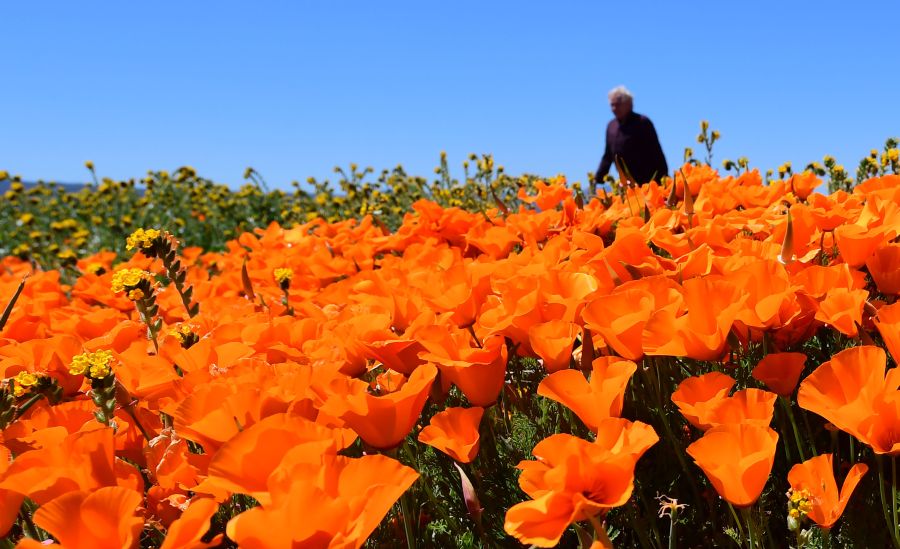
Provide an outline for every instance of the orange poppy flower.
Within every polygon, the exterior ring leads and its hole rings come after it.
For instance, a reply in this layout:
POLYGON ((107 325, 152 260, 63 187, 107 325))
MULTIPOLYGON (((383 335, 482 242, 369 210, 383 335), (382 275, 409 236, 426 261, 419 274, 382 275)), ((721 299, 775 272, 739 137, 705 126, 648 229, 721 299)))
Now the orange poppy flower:
POLYGON ((878 247, 871 256, 866 260, 866 267, 874 280, 879 292, 886 294, 895 295, 900 294, 900 244, 892 243, 878 247))
POLYGON ((608 295, 596 297, 581 311, 586 326, 600 335, 617 354, 629 360, 637 360, 643 357, 642 334, 646 323, 654 312, 665 309, 677 314, 681 311, 683 303, 682 288, 668 277, 660 275, 623 283, 608 295))
POLYGON ((789 180, 790 189, 800 200, 806 200, 818 186, 822 184, 822 180, 812 171, 806 171, 793 175, 789 180))
POLYGON ((900 301, 892 304, 883 306, 878 309, 877 314, 872 320, 881 335, 885 345, 893 358, 896 360, 900 359, 900 301))
POLYGON ((586 380, 583 374, 577 370, 565 370, 553 373, 542 380, 538 388, 538 394, 560 403, 572 410, 590 430, 596 432, 602 421, 610 417, 618 417, 622 410, 625 390, 637 367, 634 362, 616 357, 599 357, 592 362, 592 370, 590 381, 586 380))
POLYGON ((772 391, 781 396, 789 398, 797 386, 807 358, 804 353, 785 352, 781 353, 771 353, 765 356, 752 371, 752 377, 763 383, 772 391))
POLYGON ((838 227, 834 230, 834 237, 843 260, 852 267, 856 268, 865 264, 875 250, 884 240, 884 231, 879 227, 871 228, 853 224, 846 224, 838 227))
POLYGON ((542 360, 545 368, 550 372, 555 372, 569 367, 572 357, 572 349, 579 329, 574 323, 563 320, 553 320, 543 323, 532 325, 528 331, 530 346, 542 360))
POLYGON ((894 368, 886 372, 886 354, 881 348, 872 346, 861 346, 844 350, 834 355, 831 360, 822 364, 801 383, 798 393, 798 404, 803 408, 822 416, 840 429, 851 434, 872 447, 875 452, 895 455, 900 454, 900 433, 895 431, 900 415, 900 370, 894 368))
POLYGON ((42 505, 35 513, 33 519, 36 524, 54 536, 65 549, 121 549, 134 547, 138 544, 140 533, 145 521, 135 513, 143 500, 140 493, 130 489, 117 486, 101 487, 94 492, 78 491, 66 493, 42 505))
POLYGON ((873 402, 872 413, 859 424, 859 430, 861 434, 860 440, 870 446, 876 454, 885 454, 893 456, 900 456, 900 433, 897 428, 900 423, 900 392, 897 388, 900 384, 900 369, 893 368, 886 381, 885 393, 873 402))
POLYGON ((753 388, 749 388, 736 392, 732 395, 721 400, 712 410, 708 420, 710 427, 724 424, 755 424, 766 427, 771 423, 774 413, 774 405, 777 397, 775 393, 753 388))
POLYGON ((621 356, 630 360, 637 360, 643 357, 642 334, 644 327, 654 310, 654 295, 640 289, 628 289, 614 292, 594 299, 582 312, 586 327, 601 336, 608 346, 621 356))
POLYGON ((857 270, 851 270, 847 264, 840 264, 829 266, 811 265, 793 275, 793 281, 801 286, 803 291, 810 296, 820 300, 825 297, 835 289, 839 288, 848 290, 863 289, 866 285, 865 274, 857 270))
POLYGON ((479 450, 480 438, 478 428, 485 409, 478 407, 464 408, 458 407, 453 407, 444 410, 434 415, 428 425, 419 432, 418 440, 435 448, 445 453, 455 460, 462 463, 469 463, 474 460, 479 450))
POLYGON ((166 490, 170 490, 182 487, 188 489, 196 486, 199 482, 200 468, 198 461, 208 461, 209 456, 205 454, 193 454, 189 452, 187 441, 178 437, 173 429, 164 429, 160 434, 149 441, 143 450, 149 475, 155 485, 166 490))
POLYGON ((730 376, 717 372, 711 372, 700 376, 690 377, 681 382, 671 396, 671 400, 675 403, 681 413, 691 424, 700 429, 706 429, 711 426, 710 421, 716 407, 723 399, 727 398, 728 394, 736 382, 730 376))
POLYGON ((748 327, 764 330, 781 328, 793 320, 801 311, 801 307, 797 300, 795 288, 791 283, 784 265, 774 260, 761 260, 744 266, 729 275, 729 279, 748 294, 748 299, 745 306, 738 314, 736 319, 748 327))
MULTIPOLYGON (((21 505, 25 497, 24 495, 12 490, 0 489, 0 536, 5 536, 15 522, 21 505)), ((5 446, 0 445, 0 479, 2 477, 10 465, 11 453, 5 446)))
POLYGON ((655 312, 646 325, 643 332, 643 347, 647 355, 684 356, 700 360, 718 360, 725 351, 726 339, 734 320, 743 307, 748 297, 746 293, 730 282, 713 276, 700 279, 691 279, 684 282, 684 298, 688 313, 677 317, 670 309, 655 312))
POLYGON ((400 444, 418 420, 422 409, 429 396, 429 392, 437 374, 437 370, 433 364, 426 364, 416 369, 398 391, 381 396, 370 395, 366 390, 368 385, 361 381, 354 392, 347 395, 342 411, 337 415, 369 445, 378 449, 390 449, 400 444))
POLYGON ((659 438, 649 425, 617 418, 608 418, 599 426, 597 442, 592 443, 567 434, 552 435, 538 443, 532 452, 539 460, 520 462, 519 486, 534 499, 514 505, 507 511, 504 526, 505 531, 522 542, 540 547, 554 547, 570 523, 590 518, 627 502, 633 490, 634 468, 637 461, 659 438))
POLYGON ((356 459, 339 456, 325 456, 321 464, 297 463, 274 473, 270 486, 272 493, 272 504, 253 508, 232 518, 227 524, 226 535, 243 547, 360 547, 401 495, 408 489, 419 476, 415 471, 386 456, 371 455, 356 459))
POLYGON ((223 535, 219 534, 215 536, 207 543, 200 540, 210 530, 210 520, 219 507, 218 503, 208 498, 193 500, 183 514, 168 527, 165 540, 159 549, 204 549, 210 547, 217 547, 221 542, 223 535))
POLYGON ((242 431, 225 443, 214 455, 208 469, 209 482, 224 490, 250 495, 263 503, 268 503, 269 498, 267 482, 269 476, 289 451, 302 451, 307 453, 311 459, 317 459, 324 453, 335 454, 354 441, 352 437, 345 437, 342 430, 335 430, 322 426, 302 417, 285 414, 276 414, 263 419, 242 431))
POLYGON ((30 451, 18 456, 9 467, 3 480, 0 484, 0 489, 11 490, 27 496, 41 505, 71 491, 84 490, 92 490, 105 486, 115 486, 118 482, 114 465, 113 430, 108 428, 73 433, 64 438, 60 444, 30 451))
POLYGON ((858 333, 858 326, 862 324, 862 312, 869 294, 865 289, 849 290, 841 288, 835 288, 828 292, 826 296, 819 304, 819 308, 815 316, 816 320, 832 326, 841 333, 850 337, 856 337, 858 333))
POLYGON ((712 428, 705 433, 703 437, 691 444, 686 451, 704 472, 722 498, 738 507, 750 506, 757 501, 765 485, 773 464, 779 434, 770 428, 754 424, 724 424, 712 428))
POLYGON ((428 350, 419 354, 420 358, 432 362, 440 369, 445 390, 449 388, 450 383, 454 384, 462 391, 473 406, 487 407, 494 403, 503 387, 508 357, 508 352, 505 340, 501 335, 488 336, 482 343, 482 347, 475 347, 470 334, 462 330, 448 331, 445 327, 436 326, 432 329, 423 329, 420 333, 421 343, 428 350))
POLYGON ((810 519, 824 529, 830 529, 842 514, 855 488, 868 470, 868 465, 861 463, 856 464, 850 469, 839 494, 834 475, 832 454, 824 454, 812 458, 804 462, 793 466, 788 475, 788 480, 794 493, 807 491, 811 508, 808 514, 810 519))

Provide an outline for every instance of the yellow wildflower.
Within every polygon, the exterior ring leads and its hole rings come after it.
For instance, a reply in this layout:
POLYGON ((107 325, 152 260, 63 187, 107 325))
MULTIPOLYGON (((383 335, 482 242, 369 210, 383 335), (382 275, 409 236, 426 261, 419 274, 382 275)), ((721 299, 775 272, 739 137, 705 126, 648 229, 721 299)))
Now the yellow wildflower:
POLYGON ((129 291, 127 295, 128 298, 133 301, 138 301, 144 298, 145 296, 144 292, 140 288, 136 288, 129 291))
POLYGON ((126 246, 129 251, 135 248, 145 249, 152 247, 155 240, 161 236, 161 232, 156 229, 147 229, 139 228, 128 237, 126 241, 126 246))
POLYGON ((289 268, 277 268, 273 270, 273 275, 277 283, 282 287, 289 286, 294 274, 293 270, 289 268))
POLYGON ((122 291, 134 289, 142 280, 150 280, 151 275, 145 271, 135 268, 129 268, 120 270, 113 274, 111 285, 112 290, 117 293, 122 291))
POLYGON ((108 350, 101 350, 96 352, 89 352, 74 356, 69 369, 70 374, 75 375, 85 375, 93 379, 102 379, 108 376, 112 370, 111 365, 114 358, 112 352, 108 350))
POLYGON ((37 384, 39 377, 31 372, 21 371, 14 378, 15 383, 14 392, 14 397, 19 397, 25 394, 32 387, 37 384))

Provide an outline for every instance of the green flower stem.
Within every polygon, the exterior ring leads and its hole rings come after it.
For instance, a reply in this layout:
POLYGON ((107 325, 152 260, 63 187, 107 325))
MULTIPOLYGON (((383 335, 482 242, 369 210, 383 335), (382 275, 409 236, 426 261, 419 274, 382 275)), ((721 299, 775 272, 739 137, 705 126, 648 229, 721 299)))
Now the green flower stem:
POLYGON ((741 514, 742 514, 747 526, 747 532, 749 544, 749 549, 758 549, 760 540, 758 532, 756 530, 756 526, 752 514, 752 506, 741 507, 741 514))
POLYGON ((742 540, 745 537, 743 525, 741 520, 738 516, 736 511, 731 503, 726 501, 726 505, 727 505, 731 513, 733 519, 738 531, 739 536, 742 540))
POLYGON ((151 340, 158 355, 159 352, 158 335, 158 330, 154 323, 153 317, 149 312, 143 300, 139 300, 134 302, 143 322, 147 325, 149 339, 151 340))
POLYGON ((789 419, 793 432, 796 445, 799 452, 801 461, 806 461, 806 454, 801 439, 798 426, 789 401, 783 397, 779 397, 778 400, 779 400, 789 419))
POLYGON ((669 515, 670 521, 669 536, 668 549, 676 549, 676 527, 678 510, 678 506, 673 506, 670 511, 669 515))
POLYGON ((892 534, 896 545, 900 548, 900 521, 898 521, 897 485, 897 456, 891 456, 891 482, 892 510, 893 527, 892 534))
POLYGON ((400 497, 401 511, 403 518, 403 522, 407 546, 410 549, 415 549, 416 545, 411 512, 411 508, 409 492, 408 491, 400 497))
POLYGON ((878 464, 878 480, 882 511, 886 524, 890 530, 890 536, 896 549, 900 549, 900 536, 897 529, 896 476, 896 458, 892 458, 892 494, 893 500, 889 510, 887 499, 884 486, 887 480, 884 469, 884 464, 885 456, 876 456, 878 464))
POLYGON ((27 401, 16 407, 16 413, 15 418, 17 419, 23 416, 27 410, 40 400, 44 395, 40 393, 33 394, 27 401))
POLYGON ((181 299, 183 305, 190 318, 193 318, 199 311, 199 305, 195 305, 191 303, 191 297, 189 289, 186 289, 184 282, 186 275, 186 271, 181 268, 180 262, 176 258, 176 252, 173 248, 161 258, 166 271, 166 275, 172 282, 181 299))

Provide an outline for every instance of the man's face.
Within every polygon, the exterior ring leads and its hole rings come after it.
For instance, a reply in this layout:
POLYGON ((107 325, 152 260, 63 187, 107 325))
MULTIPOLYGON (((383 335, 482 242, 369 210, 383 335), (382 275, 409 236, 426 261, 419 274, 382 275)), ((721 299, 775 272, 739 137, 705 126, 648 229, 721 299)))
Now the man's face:
POLYGON ((617 119, 621 120, 631 112, 632 108, 632 104, 630 100, 621 96, 619 96, 612 99, 610 102, 611 111, 617 119))

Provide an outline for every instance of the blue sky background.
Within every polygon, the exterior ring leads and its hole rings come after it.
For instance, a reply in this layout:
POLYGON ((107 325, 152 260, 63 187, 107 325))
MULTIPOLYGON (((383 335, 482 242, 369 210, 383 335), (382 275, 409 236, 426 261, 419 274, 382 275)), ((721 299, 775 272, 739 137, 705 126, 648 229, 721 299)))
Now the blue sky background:
POLYGON ((353 162, 379 169, 402 163, 409 172, 430 176, 443 149, 458 175, 466 154, 491 152, 509 173, 563 174, 580 181, 598 165, 609 115, 606 91, 623 83, 635 94, 635 109, 653 119, 671 167, 680 163, 684 146, 692 146, 702 118, 723 134, 713 160, 747 155, 752 165, 770 169, 789 159, 797 168, 831 153, 852 173, 860 157, 900 133, 900 66, 897 43, 898 2, 528 2, 331 2, 5 2, 0 5, 3 46, 0 50, 0 167, 30 180, 85 181, 84 160, 94 160, 101 177, 141 177, 149 170, 191 165, 206 177, 236 186, 248 164, 259 170, 272 186, 287 187, 292 180, 332 177, 332 167, 353 162))

